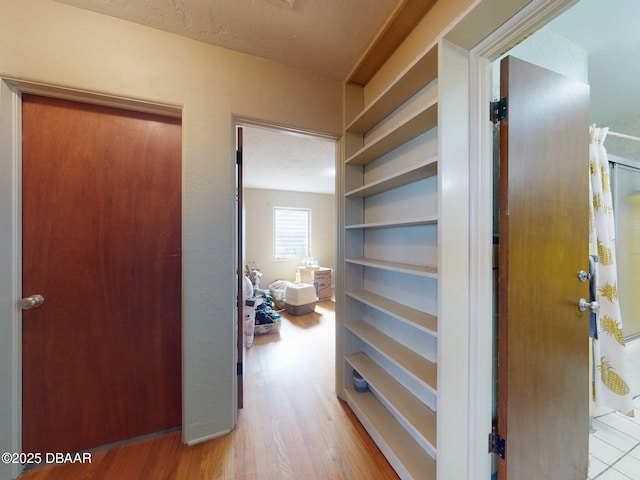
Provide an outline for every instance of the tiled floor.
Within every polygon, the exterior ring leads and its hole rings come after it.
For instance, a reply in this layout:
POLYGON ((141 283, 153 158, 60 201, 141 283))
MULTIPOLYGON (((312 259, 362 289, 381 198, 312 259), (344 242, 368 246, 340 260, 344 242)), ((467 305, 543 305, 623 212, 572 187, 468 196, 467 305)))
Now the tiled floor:
POLYGON ((634 401, 635 419, 616 412, 595 410, 592 424, 593 430, 589 439, 590 455, 589 480, 595 479, 602 480, 640 480, 640 339, 627 344, 629 383, 635 397, 634 401))

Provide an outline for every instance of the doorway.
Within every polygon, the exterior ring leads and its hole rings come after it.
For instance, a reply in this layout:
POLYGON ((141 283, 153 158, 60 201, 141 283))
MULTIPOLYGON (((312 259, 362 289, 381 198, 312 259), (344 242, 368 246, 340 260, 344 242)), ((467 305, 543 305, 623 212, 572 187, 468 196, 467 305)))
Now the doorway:
MULTIPOLYGON (((626 30, 626 19, 635 17, 639 12, 629 10, 638 8, 628 2, 611 2, 606 5, 590 0, 582 0, 505 54, 512 55, 591 85, 591 122, 600 127, 609 127, 613 131, 640 137, 640 103, 633 85, 630 91, 628 87, 635 83, 635 72, 618 63, 625 56, 621 52, 626 44, 637 44, 635 32, 626 30), (603 77, 616 77, 612 82, 604 82, 603 77), (598 35, 589 35, 593 31, 598 31, 598 35), (627 79, 619 81, 619 76, 627 79)), ((636 448, 640 442, 640 422, 608 409, 594 407, 591 412, 590 455, 589 478, 634 478, 640 468, 640 450, 636 448)), ((640 364, 640 342, 629 341, 633 336, 633 327, 627 327, 623 316, 627 341, 628 374, 637 376, 639 370, 634 366, 640 364)), ((616 138, 604 142, 608 152, 625 151, 630 158, 640 158, 640 142, 631 142, 616 138)), ((640 389, 634 385, 640 384, 640 379, 629 378, 629 384, 635 397, 634 406, 638 415, 640 389)), ((631 223, 616 216, 618 231, 631 223)), ((624 304, 622 280, 619 273, 620 305, 624 304)), ((498 76, 494 73, 493 98, 498 98, 496 80, 498 76)), ((622 241, 617 244, 618 250, 625 248, 622 241)), ((637 319, 632 318, 629 323, 633 325, 637 319)), ((619 252, 619 263, 624 252, 619 252)), ((497 71, 497 61, 492 71, 497 71)), ((617 174, 614 166, 612 176, 617 174)))
MULTIPOLYGON (((237 221, 242 222, 243 234, 238 243, 238 250, 244 253, 240 271, 249 270, 254 292, 257 297, 268 295, 274 298, 275 304, 266 306, 266 315, 258 314, 263 320, 273 312, 273 318, 281 317, 283 286, 285 282, 296 283, 298 267, 311 262, 332 271, 335 264, 336 232, 335 169, 337 160, 336 139, 319 134, 252 122, 238 121, 242 132, 242 196, 242 214, 237 221), (282 233, 287 237, 293 237, 293 230, 286 226, 283 233, 275 220, 277 212, 302 212, 308 223, 308 229, 296 233, 306 237, 294 255, 283 255, 277 248, 282 233), (306 250, 303 246, 306 240, 306 250)), ((265 334, 266 342, 279 341, 279 332, 265 334)), ((242 370, 247 374, 254 370, 248 365, 242 370)), ((254 330, 258 333, 269 329, 265 327, 254 330)), ((246 356, 246 361, 250 362, 255 356, 246 356)), ((239 378, 239 382, 251 380, 239 378)), ((265 308, 264 304, 259 307, 261 311, 265 308)))
POLYGON ((317 261, 320 266, 332 268, 335 263, 335 173, 336 151, 335 140, 308 134, 296 133, 285 130, 251 125, 243 125, 243 158, 245 205, 245 236, 246 264, 261 270, 260 287, 266 288, 277 280, 295 281, 297 269, 305 260, 317 261), (274 218, 273 209, 278 207, 310 209, 309 250, 290 255, 276 255, 274 241, 274 218))

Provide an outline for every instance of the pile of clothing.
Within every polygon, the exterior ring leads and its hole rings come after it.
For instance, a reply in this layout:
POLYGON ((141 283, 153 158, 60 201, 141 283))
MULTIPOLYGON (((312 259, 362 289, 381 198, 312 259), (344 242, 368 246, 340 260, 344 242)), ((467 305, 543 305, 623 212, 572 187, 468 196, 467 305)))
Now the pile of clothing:
POLYGON ((256 309, 255 314, 255 325, 265 325, 274 323, 281 322, 281 315, 273 310, 274 304, 273 298, 267 294, 262 294, 256 297, 264 300, 256 309))

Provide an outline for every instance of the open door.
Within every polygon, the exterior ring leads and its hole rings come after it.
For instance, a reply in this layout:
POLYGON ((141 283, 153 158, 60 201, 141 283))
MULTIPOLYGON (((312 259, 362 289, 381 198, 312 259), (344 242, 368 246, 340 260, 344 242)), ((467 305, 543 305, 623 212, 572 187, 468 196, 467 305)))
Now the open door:
POLYGON ((583 479, 587 477, 589 420, 589 312, 578 310, 579 298, 589 299, 588 281, 580 281, 578 272, 589 270, 588 253, 589 220, 588 215, 588 122, 589 86, 511 57, 506 57, 501 64, 501 98, 506 99, 506 116, 500 125, 499 336, 499 368, 498 434, 491 439, 497 442, 503 439, 506 447, 499 463, 499 480, 583 479))
POLYGON ((243 371, 245 356, 244 311, 244 242, 243 183, 243 166, 242 162, 243 140, 243 127, 237 126, 237 147, 236 151, 237 185, 237 353, 238 357, 237 362, 237 402, 238 408, 243 408, 243 371))

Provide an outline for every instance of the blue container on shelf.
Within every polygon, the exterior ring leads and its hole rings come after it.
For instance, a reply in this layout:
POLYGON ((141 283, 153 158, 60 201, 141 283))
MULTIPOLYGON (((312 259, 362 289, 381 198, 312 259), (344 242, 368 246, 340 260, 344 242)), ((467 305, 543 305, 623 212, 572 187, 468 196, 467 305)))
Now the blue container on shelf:
POLYGON ((368 391, 368 384, 366 380, 355 370, 353 370, 353 376, 354 388, 356 392, 360 392, 360 393, 368 391))

